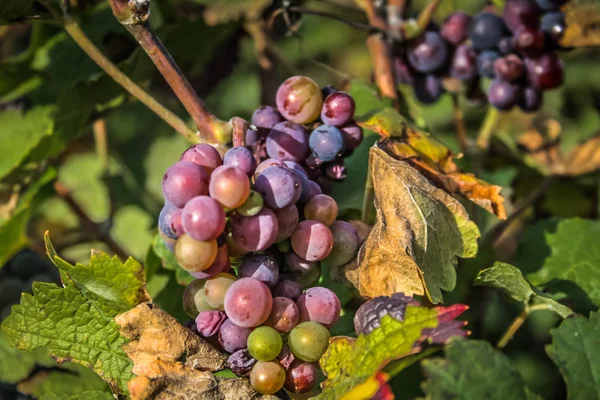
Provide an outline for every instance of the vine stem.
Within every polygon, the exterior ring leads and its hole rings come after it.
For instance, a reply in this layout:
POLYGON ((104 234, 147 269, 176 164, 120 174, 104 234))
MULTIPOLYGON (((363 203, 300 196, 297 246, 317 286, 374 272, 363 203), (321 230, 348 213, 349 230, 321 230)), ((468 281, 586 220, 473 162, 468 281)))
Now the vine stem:
POLYGON ((176 131, 186 138, 189 142, 197 143, 198 139, 195 132, 187 126, 185 122, 176 115, 161 104, 152 96, 141 88, 113 64, 91 41, 74 20, 67 18, 63 26, 67 33, 76 43, 102 70, 127 91, 145 105, 176 131))
POLYGON ((464 113, 460 103, 460 99, 458 94, 452 94, 451 99, 452 97, 454 120, 455 126, 457 139, 459 143, 462 153, 466 154, 468 150, 468 140, 467 133, 464 120, 464 113))
POLYGON ((503 349, 514 336, 519 329, 524 323, 528 316, 533 312, 539 310, 550 310, 549 306, 545 304, 541 304, 533 306, 526 305, 522 313, 518 316, 515 319, 500 339, 497 344, 497 349, 503 349))
POLYGON ((480 129, 477 140, 477 146, 481 149, 486 149, 489 147, 489 143, 494 130, 497 126, 499 122, 501 117, 501 113, 495 108, 490 106, 480 129))

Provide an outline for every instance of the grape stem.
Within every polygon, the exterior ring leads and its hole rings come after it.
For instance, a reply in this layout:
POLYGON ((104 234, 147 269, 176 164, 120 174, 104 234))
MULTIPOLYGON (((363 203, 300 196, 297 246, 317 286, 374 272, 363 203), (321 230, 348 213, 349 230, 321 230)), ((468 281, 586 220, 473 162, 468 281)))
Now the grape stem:
POLYGON ((480 129, 477 140, 477 146, 481 149, 487 149, 494 130, 497 126, 501 118, 501 113, 494 107, 490 106, 480 129))
POLYGON ((464 114, 460 102, 460 98, 458 94, 454 93, 451 97, 452 98, 454 119, 456 134, 462 153, 466 155, 469 149, 468 144, 468 138, 464 120, 464 114))
POLYGON ((385 28, 385 23, 383 26, 379 26, 364 24, 357 22, 351 21, 334 14, 323 11, 308 9, 303 7, 297 6, 292 6, 288 7, 288 11, 304 14, 324 17, 335 20, 356 29, 366 31, 370 33, 379 33, 385 35, 389 34, 385 28))
POLYGON ((246 131, 250 128, 250 124, 245 120, 239 117, 233 117, 231 122, 233 129, 233 147, 245 147, 245 136, 246 131))
POLYGON ((102 171, 106 171, 108 166, 108 150, 107 137, 106 122, 103 118, 99 118, 94 122, 92 127, 93 131, 94 138, 96 151, 100 165, 102 171))
POLYGON ((514 336, 519 329, 524 323, 528 316, 533 312, 539 310, 551 310, 550 306, 546 304, 541 304, 532 306, 526 305, 522 313, 518 316, 515 319, 500 339, 497 344, 497 349, 503 349, 514 336))
POLYGON ((191 116, 198 129, 198 137, 207 142, 215 144, 225 144, 231 139, 232 127, 230 122, 220 120, 208 110, 163 44, 151 28, 148 21, 150 12, 150 0, 109 0, 114 16, 130 33, 147 54, 191 116))

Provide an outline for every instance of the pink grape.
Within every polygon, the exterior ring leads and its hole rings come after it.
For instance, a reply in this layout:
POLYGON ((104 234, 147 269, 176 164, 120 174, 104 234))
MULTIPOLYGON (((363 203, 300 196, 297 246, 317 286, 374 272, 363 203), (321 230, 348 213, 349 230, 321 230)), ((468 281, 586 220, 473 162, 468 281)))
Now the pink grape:
POLYGON ((182 209, 173 205, 174 204, 167 203, 162 209, 160 213, 158 222, 159 228, 164 235, 170 239, 177 239, 180 235, 184 233, 181 219, 182 209))
POLYGON ((278 123, 284 121, 284 119, 278 111, 274 107, 268 106, 263 106, 254 111, 252 116, 251 123, 259 128, 263 128, 270 129, 278 123))
POLYGON ((231 285, 227 291, 224 300, 224 308, 226 313, 232 322, 239 326, 248 328, 257 326, 263 323, 268 317, 272 308, 272 296, 267 286, 261 281, 251 278, 240 278, 231 285))
POLYGON ((302 189, 300 180, 295 172, 284 167, 274 166, 264 170, 256 179, 255 185, 254 189, 262 195, 265 203, 269 207, 273 209, 281 209, 295 203, 300 197, 302 193, 302 189))
POLYGON ((319 323, 330 329, 340 317, 341 305, 339 299, 335 293, 329 289, 322 287, 313 287, 308 289, 301 295, 297 301, 297 305, 299 310, 300 322, 310 321, 319 323))
POLYGON ((291 237, 296 228, 299 221, 299 215, 297 207, 293 204, 289 206, 275 211, 274 212, 277 218, 278 224, 278 234, 276 239, 276 243, 281 242, 291 237))
POLYGON ((247 347, 247 341, 248 337, 252 331, 252 328, 242 327, 237 325, 230 320, 232 319, 226 319, 221 325, 219 329, 218 336, 219 343, 220 343, 224 350, 230 353, 243 349, 247 347))
POLYGON ((266 140, 266 150, 269 157, 279 160, 303 161, 309 155, 308 139, 308 135, 303 126, 299 124, 288 121, 279 123, 272 128, 266 140))
POLYGON ((355 103, 353 98, 347 93, 339 91, 330 94, 324 99, 321 115, 321 119, 325 124, 335 126, 341 126, 351 121, 354 116, 355 108, 355 103))
POLYGON ((286 160, 282 162, 285 164, 283 165, 290 169, 294 170, 300 173, 305 177, 308 178, 308 176, 307 172, 304 167, 301 166, 298 162, 290 160, 286 160))
POLYGON ((331 196, 320 194, 309 199, 304 208, 304 214, 306 219, 319 221, 328 226, 334 223, 338 214, 338 206, 336 201, 331 196))
POLYGON ((245 172, 239 168, 229 165, 224 165, 215 169, 211 177, 209 189, 210 196, 225 207, 231 209, 241 206, 247 199, 250 193, 250 182, 245 172))
POLYGON ((284 118, 293 122, 301 124, 306 124, 315 120, 320 114, 323 102, 320 89, 316 82, 309 78, 304 76, 295 76, 285 80, 278 89, 276 96, 276 102, 278 110, 284 118))
POLYGON ((174 251, 175 257, 179 265, 188 272, 196 272, 203 271, 209 268, 216 258, 218 250, 216 240, 204 241, 198 241, 192 238, 188 235, 184 234, 177 239, 174 251))
POLYGON ((275 286, 279 278, 279 266, 274 257, 266 254, 252 254, 245 257, 238 269, 238 276, 241 278, 245 277, 249 278, 253 278, 262 282, 271 287, 275 286))
POLYGON ((189 273, 197 279, 206 279, 214 276, 218 274, 226 271, 230 266, 230 261, 228 253, 228 249, 226 245, 224 245, 218 248, 216 257, 212 264, 206 270, 197 272, 191 272, 189 273))
POLYGON ((320 222, 311 220, 306 220, 299 223, 296 230, 291 237, 291 243, 294 250, 300 257, 308 261, 320 261, 327 257, 330 253, 333 247, 333 237, 331 232, 326 225, 320 222))
POLYGON ((170 167, 164 174, 162 182, 162 189, 166 202, 171 203, 176 206, 181 208, 191 199, 196 196, 204 195, 208 194, 208 186, 209 178, 206 172, 201 168, 195 164, 188 162, 177 162, 170 167))
POLYGON ((252 177, 256 169, 257 165, 256 160, 253 155, 251 151, 244 147, 233 147, 225 153, 223 160, 223 165, 230 165, 236 167, 240 169, 246 173, 248 177, 252 177))
POLYGON ((210 197, 206 196, 196 196, 187 202, 182 213, 183 230, 194 239, 200 241, 206 241, 216 239, 224 230, 226 222, 226 217, 222 207, 219 203, 210 197))
POLYGON ((309 196, 308 194, 309 199, 319 194, 322 194, 322 190, 318 183, 315 182, 311 180, 309 180, 309 196))
POLYGON ((180 161, 188 161, 200 166, 210 175, 214 169, 221 165, 222 165, 222 160, 220 155, 215 148, 207 144, 195 144, 186 150, 181 156, 180 161))
POLYGON ((257 214, 250 217, 244 217, 236 214, 231 220, 231 224, 232 238, 242 250, 255 252, 262 251, 274 244, 278 234, 278 222, 274 212, 265 207, 257 214))
POLYGON ((294 301, 286 297, 275 297, 273 300, 273 306, 270 315, 264 324, 272 327, 282 334, 290 332, 299 322, 299 311, 297 306, 294 301))

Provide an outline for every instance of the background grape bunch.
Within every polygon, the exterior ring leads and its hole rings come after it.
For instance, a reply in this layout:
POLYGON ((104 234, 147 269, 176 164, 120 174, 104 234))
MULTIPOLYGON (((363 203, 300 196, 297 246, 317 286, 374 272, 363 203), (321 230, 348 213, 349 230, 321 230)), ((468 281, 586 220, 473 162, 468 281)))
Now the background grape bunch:
POLYGON ((418 100, 426 104, 436 102, 449 86, 447 77, 463 82, 466 95, 469 99, 478 101, 486 100, 497 109, 505 111, 517 106, 525 112, 534 112, 540 109, 543 101, 543 92, 561 86, 564 80, 564 67, 556 51, 562 50, 558 42, 565 30, 565 16, 559 9, 567 0, 506 0, 502 17, 486 10, 472 17, 462 12, 452 13, 440 27, 432 22, 423 34, 403 46, 397 46, 394 62, 395 74, 399 83, 411 85, 418 100), (491 79, 485 95, 480 90, 481 79, 491 79))
POLYGON ((324 193, 311 176, 319 177, 359 144, 363 132, 353 123, 354 103, 349 94, 333 91, 325 97, 312 79, 294 76, 281 85, 277 98, 280 112, 270 107, 263 107, 254 114, 253 122, 261 128, 248 131, 248 136, 261 135, 266 126, 272 126, 268 134, 260 139, 270 157, 259 164, 249 147, 233 147, 222 158, 215 148, 207 144, 197 144, 189 148, 164 174, 162 185, 165 203, 158 220, 161 235, 167 247, 173 251, 178 264, 196 278, 186 287, 182 303, 189 316, 195 319, 194 330, 230 355, 229 366, 238 375, 249 375, 251 383, 259 393, 272 394, 284 388, 293 392, 307 392, 314 386, 318 369, 316 363, 328 346, 331 328, 340 316, 341 304, 336 294, 326 287, 314 286, 332 268, 346 264, 355 256, 361 241, 358 230, 352 223, 337 220, 338 206, 334 199, 324 193), (324 124, 315 124, 310 136, 304 124, 315 121, 320 114, 324 124))

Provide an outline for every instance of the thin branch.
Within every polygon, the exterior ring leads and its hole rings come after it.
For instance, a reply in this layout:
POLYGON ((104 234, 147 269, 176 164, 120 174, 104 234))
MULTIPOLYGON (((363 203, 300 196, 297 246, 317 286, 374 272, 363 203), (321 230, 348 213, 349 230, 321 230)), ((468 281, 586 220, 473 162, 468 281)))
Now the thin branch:
POLYGON ((417 23, 421 31, 425 31, 432 20, 435 13, 441 2, 441 0, 433 0, 421 11, 417 19, 417 23))
POLYGON ((246 132, 250 127, 249 123, 245 120, 239 117, 233 117, 231 121, 233 128, 233 147, 241 147, 245 146, 245 140, 246 132))
POLYGON ((371 224, 373 219, 372 214, 374 210, 374 202, 375 196, 373 182, 373 176, 372 159, 371 152, 369 152, 368 169, 367 174, 367 178, 365 184, 365 190, 363 196, 363 201, 361 213, 361 221, 367 224, 371 224))
POLYGON ((477 142, 477 146, 481 149, 487 149, 494 130, 497 126, 501 117, 501 113, 495 108, 489 105, 488 111, 485 118, 478 135, 477 142))
POLYGON ((348 20, 338 15, 323 11, 308 9, 303 7, 297 6, 292 6, 288 8, 289 11, 303 14, 319 16, 328 18, 345 24, 353 28, 366 31, 370 33, 380 33, 384 35, 389 34, 385 28, 385 24, 382 26, 377 26, 366 24, 361 23, 348 20))
POLYGON ((461 106, 460 101, 459 94, 453 93, 451 97, 452 98, 454 119, 456 134, 461 150, 465 155, 468 151, 468 138, 464 118, 464 113, 461 106))
POLYGON ((101 169, 104 171, 108 168, 108 145, 107 140, 106 121, 101 118, 94 122, 92 127, 94 136, 96 152, 98 157, 101 169))
POLYGON ((539 310, 551 310, 550 306, 546 304, 541 304, 533 306, 526 305, 522 313, 518 316, 515 319, 500 339, 497 344, 497 349, 503 349, 514 336, 519 329, 524 323, 529 315, 533 312, 539 310))

